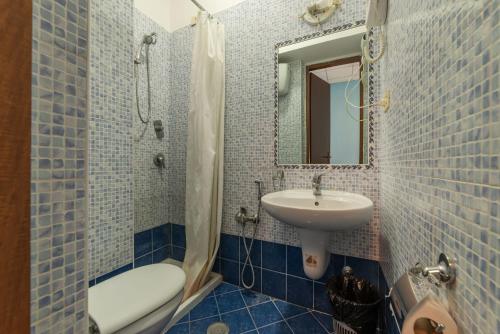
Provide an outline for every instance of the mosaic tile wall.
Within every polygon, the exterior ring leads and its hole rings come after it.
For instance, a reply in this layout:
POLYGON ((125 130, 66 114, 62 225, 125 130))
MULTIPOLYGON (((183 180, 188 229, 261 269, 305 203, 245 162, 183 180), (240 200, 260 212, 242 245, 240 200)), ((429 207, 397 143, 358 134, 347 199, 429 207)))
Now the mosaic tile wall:
MULTIPOLYGON (((143 125, 138 117, 135 99, 135 85, 133 93, 134 99, 131 112, 133 116, 133 164, 134 186, 133 190, 134 202, 134 219, 135 233, 140 232, 168 222, 168 169, 159 169, 152 163, 156 153, 163 153, 168 161, 170 159, 168 139, 172 127, 167 118, 170 99, 170 89, 171 55, 172 49, 171 34, 137 9, 134 9, 134 55, 135 55, 144 35, 153 32, 157 32, 157 43, 150 47, 150 69, 151 91, 151 121, 147 126, 143 125), (161 120, 164 128, 164 139, 157 139, 153 126, 153 120, 161 120)), ((142 116, 147 118, 147 86, 146 67, 145 63, 139 66, 140 107, 142 116)))
POLYGON ((53 1, 33 0, 32 99, 31 212, 31 333, 84 333, 87 329, 86 274, 86 199, 85 195, 87 118, 86 107, 87 85, 87 22, 88 14, 87 1, 81 0, 53 1))
POLYGON ((133 234, 134 230, 132 189, 133 185, 132 152, 132 130, 133 64, 132 60, 133 44, 133 0, 106 1, 102 0, 92 0, 90 14, 90 85, 89 150, 89 223, 89 278, 97 277, 131 262, 133 258, 133 234))
POLYGON ((391 89, 391 108, 380 120, 381 216, 386 262, 382 265, 390 284, 407 268, 418 261, 433 265, 441 251, 458 259, 458 279, 456 287, 449 292, 448 299, 463 333, 500 333, 500 225, 498 214, 500 191, 499 147, 500 143, 499 84, 500 48, 499 1, 420 1, 414 0, 401 2, 390 1, 387 31, 387 51, 382 61, 383 89, 391 89))
POLYGON ((289 63, 290 69, 290 75, 289 90, 287 94, 279 97, 278 101, 280 114, 279 129, 279 147, 278 158, 280 163, 285 164, 298 164, 304 161, 305 153, 303 150, 303 140, 305 143, 305 129, 303 126, 305 119, 305 113, 303 109, 303 69, 301 60, 297 60, 289 63))
MULTIPOLYGON (((261 178, 265 183, 267 192, 272 191, 272 173, 276 170, 273 164, 274 70, 274 45, 278 42, 312 33, 317 29, 298 20, 297 16, 309 2, 302 0, 284 2, 279 0, 266 1, 248 0, 216 15, 225 26, 226 36, 226 88, 223 232, 235 235, 239 233, 240 227, 234 222, 234 215, 240 206, 247 206, 253 213, 256 209, 256 192, 254 179, 261 178)), ((173 53, 172 95, 169 131, 169 221, 176 224, 184 224, 186 115, 188 110, 189 78, 190 69, 193 28, 187 27, 173 32, 173 53)), ((375 160, 375 168, 356 170, 335 170, 323 178, 324 188, 362 193, 373 200, 375 207, 374 216, 370 224, 356 231, 332 234, 330 250, 334 253, 373 259, 379 259, 378 166, 375 160)), ((291 245, 300 245, 297 233, 293 228, 272 219, 265 213, 256 238, 291 245)), ((330 28, 365 18, 365 0, 345 1, 341 8, 323 28, 330 28)), ((285 170, 286 188, 310 188, 314 170, 285 170)), ((376 122, 375 133, 379 129, 376 122)))

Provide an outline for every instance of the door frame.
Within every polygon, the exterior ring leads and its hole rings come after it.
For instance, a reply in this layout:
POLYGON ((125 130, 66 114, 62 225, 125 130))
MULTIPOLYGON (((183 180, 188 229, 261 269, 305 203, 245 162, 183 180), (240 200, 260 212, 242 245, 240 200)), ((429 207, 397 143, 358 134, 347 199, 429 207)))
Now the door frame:
MULTIPOLYGON (((306 67, 306 118, 307 140, 307 164, 311 164, 311 126, 310 128, 311 120, 311 109, 310 105, 311 101, 311 79, 312 71, 329 67, 343 65, 357 62, 361 65, 361 56, 355 56, 351 57, 343 58, 320 63, 308 65, 306 67)), ((360 122, 359 154, 359 164, 363 164, 364 150, 363 152, 364 146, 364 122, 360 122)), ((364 98, 363 94, 364 88, 361 79, 359 84, 360 88, 360 110, 359 115, 360 119, 364 119, 364 98)))
POLYGON ((9 0, 0 0, 0 30, 2 34, 2 46, 0 50, 0 63, 2 67, 0 74, 0 247, 0 333, 29 333, 30 328, 30 173, 31 127, 31 83, 32 53, 32 0, 20 0, 13 2, 9 0))

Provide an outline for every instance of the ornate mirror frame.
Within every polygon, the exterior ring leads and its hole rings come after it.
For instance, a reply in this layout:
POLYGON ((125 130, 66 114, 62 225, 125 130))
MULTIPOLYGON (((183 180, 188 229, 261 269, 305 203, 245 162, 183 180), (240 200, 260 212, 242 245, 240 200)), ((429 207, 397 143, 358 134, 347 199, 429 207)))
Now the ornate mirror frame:
MULTIPOLYGON (((329 168, 338 169, 369 169, 374 167, 374 107, 367 107, 368 111, 368 160, 367 164, 349 165, 315 164, 279 164, 278 157, 279 120, 278 99, 278 89, 279 85, 278 68, 278 64, 279 48, 304 41, 365 25, 365 21, 361 20, 317 32, 293 39, 276 43, 274 53, 274 142, 274 164, 276 167, 290 169, 325 169, 329 168)), ((368 102, 370 106, 375 102, 374 91, 374 83, 373 64, 368 65, 368 102)), ((373 55, 373 43, 370 39, 369 46, 369 52, 373 55)), ((374 31, 370 31, 369 34, 372 35, 374 31)))

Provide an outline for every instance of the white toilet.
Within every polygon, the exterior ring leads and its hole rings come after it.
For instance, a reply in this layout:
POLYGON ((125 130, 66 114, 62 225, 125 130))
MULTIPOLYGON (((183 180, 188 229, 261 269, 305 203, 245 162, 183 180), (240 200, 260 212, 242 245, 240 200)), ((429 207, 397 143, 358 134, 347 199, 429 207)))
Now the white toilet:
POLYGON ((186 277, 182 269, 173 265, 161 263, 137 268, 123 273, 94 286, 89 289, 89 312, 91 324, 90 332, 105 334, 115 333, 122 334, 160 334, 172 317, 181 303, 186 277))

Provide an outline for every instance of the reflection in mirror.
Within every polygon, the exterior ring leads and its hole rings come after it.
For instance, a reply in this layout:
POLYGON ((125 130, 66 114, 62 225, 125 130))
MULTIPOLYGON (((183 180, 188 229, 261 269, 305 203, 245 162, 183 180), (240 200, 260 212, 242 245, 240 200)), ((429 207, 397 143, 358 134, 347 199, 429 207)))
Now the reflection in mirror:
POLYGON ((278 165, 315 164, 355 165, 368 163, 368 116, 363 107, 368 104, 368 87, 364 68, 361 55, 361 40, 366 31, 364 27, 357 27, 278 48, 278 130, 277 161, 278 165))

